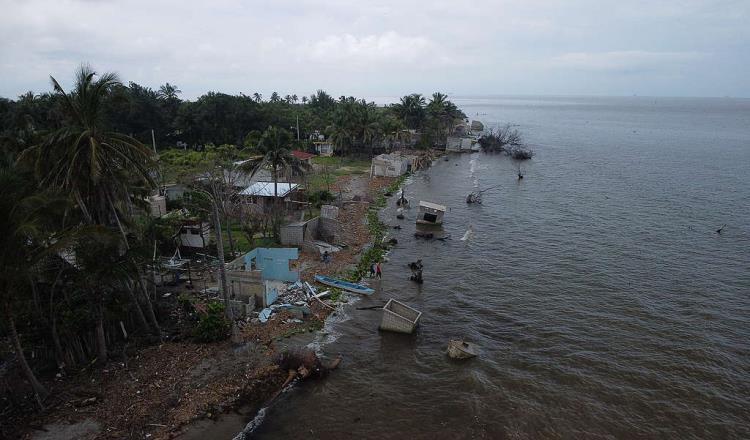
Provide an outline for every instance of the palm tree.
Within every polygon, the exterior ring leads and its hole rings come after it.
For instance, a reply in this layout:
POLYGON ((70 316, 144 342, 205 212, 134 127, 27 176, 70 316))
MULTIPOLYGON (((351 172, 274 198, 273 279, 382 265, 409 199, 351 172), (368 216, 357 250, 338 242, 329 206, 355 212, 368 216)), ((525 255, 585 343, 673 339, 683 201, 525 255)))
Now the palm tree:
POLYGON ((291 150, 289 146, 292 140, 292 136, 289 131, 272 126, 269 126, 264 133, 257 149, 259 155, 249 160, 242 164, 240 169, 250 173, 251 177, 263 169, 270 169, 274 185, 274 208, 276 207, 278 196, 278 179, 280 174, 291 174, 301 175, 309 168, 309 164, 299 161, 296 157, 291 154, 291 150))
POLYGON ((432 125, 434 129, 434 140, 437 141, 442 137, 443 127, 448 121, 447 120, 448 115, 447 112, 447 95, 438 92, 433 93, 432 97, 426 108, 427 112, 431 119, 432 125))
POLYGON ((308 102, 308 98, 307 96, 303 96, 301 99, 302 103, 305 104, 308 102))
POLYGON ((255 102, 260 103, 262 100, 262 94, 256 92, 254 93, 253 94, 253 98, 255 102))
POLYGON ((174 100, 178 99, 178 94, 183 92, 175 86, 167 82, 164 85, 160 86, 159 90, 157 93, 158 97, 163 99, 170 100, 174 100))
POLYGON ((424 97, 420 94, 415 93, 401 98, 399 103, 393 105, 393 108, 396 113, 404 122, 407 127, 417 129, 421 127, 425 114, 425 106, 426 102, 424 97))
MULTIPOLYGON (((24 156, 33 158, 42 186, 70 194, 85 223, 92 226, 101 226, 119 230, 123 238, 123 246, 128 247, 124 225, 134 205, 139 204, 155 185, 153 179, 154 162, 151 150, 130 136, 107 130, 105 122, 104 101, 111 89, 120 83, 116 75, 112 73, 105 73, 95 79, 96 73, 87 65, 82 65, 76 73, 76 82, 72 93, 66 93, 57 80, 51 76, 53 87, 60 99, 64 116, 62 127, 50 133, 42 143, 25 151, 24 156)), ((106 344, 103 325, 103 297, 92 293, 98 309, 97 324, 97 335, 100 362, 106 362, 106 344)), ((158 324, 148 301, 148 313, 157 332, 158 324)), ((145 294, 145 289, 137 276, 138 283, 145 294)))

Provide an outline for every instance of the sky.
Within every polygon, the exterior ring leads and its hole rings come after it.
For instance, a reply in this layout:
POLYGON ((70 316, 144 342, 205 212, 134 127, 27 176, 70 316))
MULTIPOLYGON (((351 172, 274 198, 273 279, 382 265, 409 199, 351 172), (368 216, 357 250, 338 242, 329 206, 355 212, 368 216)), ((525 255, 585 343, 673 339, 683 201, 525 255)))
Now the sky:
POLYGON ((186 99, 193 99, 206 92, 280 94, 308 95, 321 88, 333 95, 379 97, 439 91, 454 96, 483 95, 729 96, 750 98, 750 0, 423 0, 390 0, 375 2, 356 0, 273 0, 265 2, 230 0, 171 1, 149 0, 0 0, 0 96, 13 98, 29 90, 39 93, 50 90, 50 75, 69 85, 76 67, 85 61, 98 71, 115 71, 125 83, 132 81, 155 89, 166 82, 177 85, 186 99))

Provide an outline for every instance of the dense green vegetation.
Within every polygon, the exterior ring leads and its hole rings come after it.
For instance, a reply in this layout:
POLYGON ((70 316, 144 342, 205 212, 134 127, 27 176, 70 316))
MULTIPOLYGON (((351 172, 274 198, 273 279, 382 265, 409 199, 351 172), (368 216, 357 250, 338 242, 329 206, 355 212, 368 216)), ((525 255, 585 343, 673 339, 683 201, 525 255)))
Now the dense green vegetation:
MULTIPOLYGON (((162 340, 170 310, 159 310, 150 273, 157 257, 174 253, 176 234, 186 218, 208 221, 218 230, 216 254, 221 269, 224 253, 268 243, 279 227, 279 213, 259 213, 233 202, 236 192, 226 172, 240 168, 250 173, 269 169, 274 179, 283 174, 306 174, 306 168, 290 154, 293 148, 311 149, 310 135, 323 133, 337 146, 339 158, 315 158, 322 171, 309 186, 311 211, 332 197, 328 187, 340 173, 368 172, 367 155, 390 148, 421 131, 420 147, 432 147, 463 114, 443 95, 436 92, 429 101, 419 95, 407 95, 397 104, 383 108, 349 96, 335 99, 322 90, 300 100, 295 96, 235 96, 210 92, 193 101, 181 100, 179 88, 168 83, 155 90, 132 83, 124 86, 115 74, 97 74, 87 66, 80 67, 72 90, 64 90, 53 77, 53 91, 41 94, 27 93, 14 100, 0 98, 0 260, 0 340, 10 343, 0 348, 0 367, 13 358, 29 385, 26 389, 41 408, 48 393, 38 375, 68 374, 122 356, 120 348, 134 340, 148 343, 162 340), (146 200, 165 181, 181 181, 193 184, 181 201, 170 204, 187 210, 158 220, 149 216, 146 200)), ((219 303, 202 312, 194 337, 205 342, 226 336, 230 310, 219 303)), ((373 216, 370 223, 377 241, 360 266, 382 255, 382 228, 373 216)))
MULTIPOLYGON (((146 145, 152 145, 152 129, 157 149, 178 148, 201 150, 207 145, 255 146, 263 133, 270 125, 292 132, 294 147, 306 150, 311 148, 310 136, 318 133, 327 136, 342 153, 368 154, 408 140, 414 135, 409 129, 422 131, 419 146, 430 147, 444 143, 444 135, 452 126, 455 120, 466 117, 443 93, 435 93, 428 99, 418 94, 404 96, 399 103, 385 107, 353 97, 342 96, 337 99, 321 90, 299 100, 296 95, 282 97, 276 92, 266 101, 258 92, 250 96, 209 92, 194 100, 181 100, 178 87, 167 82, 157 90, 131 82, 127 85, 114 82, 107 84, 107 92, 101 99, 102 119, 113 132, 126 134, 146 145), (299 121, 299 143, 297 140, 297 125, 299 121)), ((29 92, 14 99, 0 98, 0 134, 5 138, 5 146, 19 152, 33 143, 33 133, 54 131, 64 126, 65 96, 54 91, 37 94, 29 92)))

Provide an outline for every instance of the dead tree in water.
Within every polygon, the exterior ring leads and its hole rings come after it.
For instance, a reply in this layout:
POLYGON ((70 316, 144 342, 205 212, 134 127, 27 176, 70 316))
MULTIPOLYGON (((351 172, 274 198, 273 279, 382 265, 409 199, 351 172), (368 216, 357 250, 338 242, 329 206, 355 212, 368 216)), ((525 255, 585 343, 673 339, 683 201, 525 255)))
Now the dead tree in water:
POLYGON ((533 151, 527 147, 523 141, 522 135, 518 130, 507 124, 480 137, 478 141, 484 152, 502 152, 516 160, 527 160, 533 158, 533 151))

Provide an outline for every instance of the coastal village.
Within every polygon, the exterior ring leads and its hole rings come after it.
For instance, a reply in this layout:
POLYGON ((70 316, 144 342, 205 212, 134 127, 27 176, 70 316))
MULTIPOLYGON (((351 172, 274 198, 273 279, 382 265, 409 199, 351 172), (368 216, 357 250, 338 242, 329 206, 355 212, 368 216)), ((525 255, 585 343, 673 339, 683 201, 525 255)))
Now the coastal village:
MULTIPOLYGON (((416 99, 417 113, 436 106, 433 129, 401 128, 375 136, 363 132, 361 141, 344 140, 335 129, 311 126, 305 136, 271 126, 264 132, 247 135, 243 146, 178 143, 175 148, 159 150, 152 132, 151 145, 141 145, 140 153, 153 156, 154 166, 142 178, 155 184, 149 194, 125 189, 126 212, 116 205, 100 218, 112 220, 112 234, 95 235, 81 242, 60 238, 59 246, 51 247, 40 264, 55 263, 58 279, 41 287, 54 296, 38 301, 35 307, 52 307, 51 315, 40 312, 42 322, 52 322, 53 351, 24 354, 19 336, 3 357, 0 372, 5 418, 2 434, 38 438, 177 438, 196 420, 213 418, 236 407, 266 405, 292 378, 306 379, 308 370, 282 369, 276 360, 289 351, 288 341, 305 334, 308 340, 323 329, 327 318, 358 295, 373 295, 372 279, 381 277, 381 261, 397 240, 388 236, 388 229, 401 227, 384 223, 377 214, 389 201, 399 208, 394 222, 403 221, 403 209, 415 209, 418 239, 446 239, 441 228, 447 208, 437 201, 411 199, 401 188, 408 176, 427 168, 445 154, 478 151, 484 127, 479 121, 469 121, 444 95, 436 93, 428 105, 418 94, 405 97, 399 105, 383 109, 402 115, 406 128, 416 99), (98 302, 99 318, 91 350, 86 340, 60 340, 54 325, 56 318, 54 292, 71 301, 65 287, 75 280, 62 281, 61 274, 81 272, 99 266, 98 280, 110 291, 107 302, 98 302), (96 247, 85 245, 99 239, 119 250, 121 256, 113 260, 96 247), (117 270, 132 266, 138 276, 120 280, 117 270), (118 302, 120 288, 130 291, 130 304, 118 302), (123 309, 116 314, 108 310, 116 303, 123 309), (131 247, 138 260, 128 260, 131 247)), ((414 332, 422 312, 394 298, 382 307, 382 324, 371 331, 414 332)), ((449 356, 458 358, 473 357, 472 347, 462 341, 450 341, 449 356)), ((423 282, 422 260, 409 264, 412 282, 423 282)), ((32 324, 36 318, 24 316, 17 321, 32 324)), ((357 103, 342 97, 338 107, 357 103)), ((366 112, 378 109, 361 101, 366 112)), ((27 157, 34 155, 33 148, 20 152, 27 157)))

